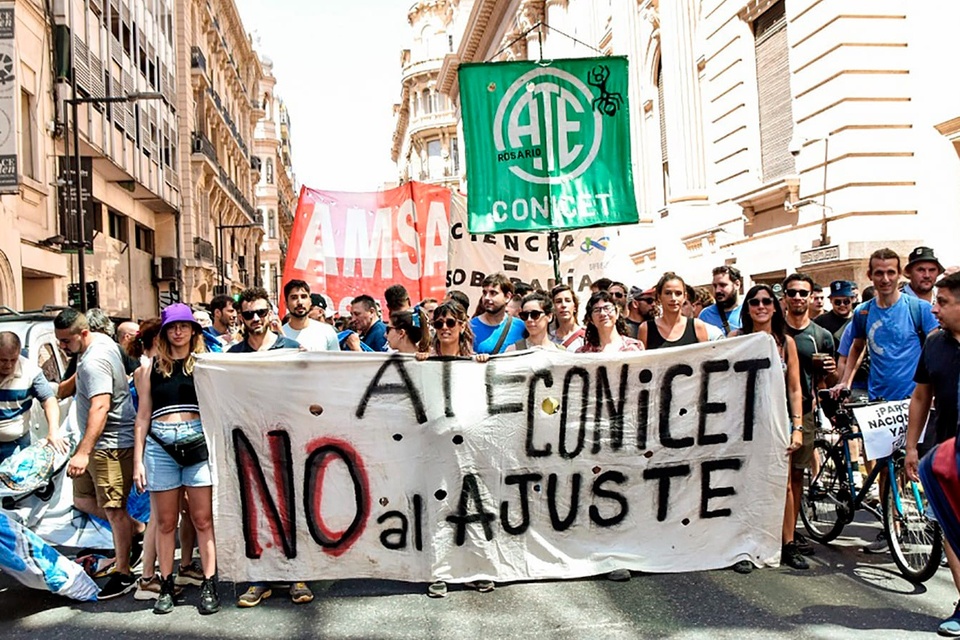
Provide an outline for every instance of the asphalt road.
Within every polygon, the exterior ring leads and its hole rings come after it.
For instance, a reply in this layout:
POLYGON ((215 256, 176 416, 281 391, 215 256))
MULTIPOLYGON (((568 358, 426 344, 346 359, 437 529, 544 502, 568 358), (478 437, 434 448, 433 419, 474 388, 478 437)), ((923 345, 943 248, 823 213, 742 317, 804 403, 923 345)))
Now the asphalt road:
POLYGON ((915 586, 900 577, 888 556, 866 556, 859 548, 879 530, 879 525, 853 524, 831 548, 819 546, 807 573, 786 568, 757 570, 745 576, 726 571, 663 575, 636 574, 629 583, 613 583, 602 578, 500 585, 494 592, 484 594, 452 587, 447 599, 426 598, 425 585, 369 580, 346 580, 312 583, 317 597, 312 604, 293 605, 282 589, 258 608, 241 610, 232 605, 237 594, 232 584, 222 584, 223 611, 205 618, 197 614, 198 589, 190 587, 184 603, 162 618, 151 613, 152 602, 137 602, 130 596, 102 603, 82 604, 26 588, 0 575, 0 638, 59 638, 102 640, 121 637, 236 638, 465 638, 484 640, 495 638, 791 638, 930 638, 942 618, 950 614, 958 595, 945 568, 925 585, 915 586))

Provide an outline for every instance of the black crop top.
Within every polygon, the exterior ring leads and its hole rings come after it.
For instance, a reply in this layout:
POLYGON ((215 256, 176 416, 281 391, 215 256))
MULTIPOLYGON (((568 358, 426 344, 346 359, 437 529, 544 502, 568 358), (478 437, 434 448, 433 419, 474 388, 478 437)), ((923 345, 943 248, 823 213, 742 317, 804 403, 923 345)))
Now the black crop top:
POLYGON ((153 410, 151 418, 155 419, 161 416, 178 412, 190 412, 199 413, 199 407, 193 377, 185 374, 183 368, 183 360, 175 360, 170 378, 163 376, 158 369, 155 363, 151 371, 151 395, 153 410))

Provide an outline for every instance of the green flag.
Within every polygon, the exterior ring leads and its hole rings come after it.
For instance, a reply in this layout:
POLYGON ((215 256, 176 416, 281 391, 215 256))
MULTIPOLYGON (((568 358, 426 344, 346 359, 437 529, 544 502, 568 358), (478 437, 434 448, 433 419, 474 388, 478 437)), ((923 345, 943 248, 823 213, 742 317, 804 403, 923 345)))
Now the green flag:
POLYGON ((471 233, 565 229, 634 223, 638 221, 631 166, 627 60, 624 56, 599 58, 472 64, 462 65, 459 70, 460 98, 465 140, 468 200, 468 228, 471 233))

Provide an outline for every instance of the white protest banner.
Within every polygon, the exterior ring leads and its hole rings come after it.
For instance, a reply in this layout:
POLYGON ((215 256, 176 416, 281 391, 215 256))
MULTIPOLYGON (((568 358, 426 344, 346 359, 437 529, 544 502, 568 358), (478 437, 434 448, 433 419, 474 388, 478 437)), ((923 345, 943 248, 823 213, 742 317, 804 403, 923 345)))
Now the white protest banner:
MULTIPOLYGON (((450 233, 446 283, 447 289, 459 289, 468 295, 473 302, 479 301, 482 293, 481 281, 491 273, 502 272, 513 280, 519 280, 548 291, 556 284, 552 260, 548 255, 547 233, 510 233, 471 235, 467 229, 466 203, 463 194, 453 193, 450 207, 450 233)), ((594 280, 604 277, 629 279, 636 270, 622 246, 619 227, 609 227, 559 232, 561 282, 570 286, 581 298, 594 280)), ((628 287, 635 283, 624 280, 628 287)), ((653 286, 651 281, 642 287, 653 286)))
POLYGON ((896 450, 904 447, 907 429, 910 399, 900 401, 879 403, 853 409, 854 416, 860 428, 863 438, 865 455, 868 460, 874 460, 890 456, 896 450))
POLYGON ((722 568, 748 558, 761 565, 778 563, 787 465, 787 428, 784 384, 774 340, 762 333, 719 342, 643 353, 596 354, 538 351, 495 357, 485 364, 463 359, 418 361, 406 355, 278 351, 258 354, 213 354, 202 356, 196 375, 201 410, 216 469, 216 523, 219 570, 224 578, 235 581, 337 579, 367 577, 411 581, 528 580, 596 575, 618 568, 654 572, 678 572, 722 568))

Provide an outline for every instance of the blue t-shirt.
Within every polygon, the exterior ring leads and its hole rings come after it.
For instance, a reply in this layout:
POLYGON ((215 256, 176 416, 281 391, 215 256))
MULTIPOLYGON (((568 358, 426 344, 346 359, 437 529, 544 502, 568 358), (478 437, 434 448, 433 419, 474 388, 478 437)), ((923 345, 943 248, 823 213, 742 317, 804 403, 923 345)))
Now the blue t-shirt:
MULTIPOLYGON (((722 329, 723 331, 723 324, 716 304, 703 308, 698 318, 706 323, 722 329)), ((727 320, 731 330, 740 329, 741 325, 740 317, 741 315, 742 303, 739 303, 736 307, 726 312, 727 320)))
MULTIPOLYGON (((296 341, 281 335, 277 335, 276 342, 267 350, 294 349, 300 349, 300 344, 296 341)), ((252 353, 256 351, 250 347, 246 339, 228 348, 228 353, 252 353)))
MULTIPOLYGON (((474 335, 474 352, 480 354, 494 354, 494 349, 499 341, 502 331, 509 317, 505 315, 503 321, 498 325, 492 326, 482 322, 479 316, 470 319, 470 325, 474 335)), ((524 337, 525 329, 524 323, 517 318, 513 318, 507 336, 502 342, 501 347, 496 353, 503 353, 508 346, 524 337)))
MULTIPOLYGON (((864 339, 870 354, 871 362, 868 391, 871 400, 882 398, 887 401, 897 401, 909 398, 915 386, 914 378, 921 351, 921 345, 906 297, 901 295, 895 304, 888 308, 880 308, 874 299, 860 305, 854 310, 854 319, 850 322, 851 340, 864 339), (858 316, 866 315, 866 322, 858 321, 858 316)), ((920 305, 920 315, 923 333, 929 333, 938 327, 938 323, 932 312, 932 306, 925 301, 914 299, 914 303, 920 305)))
MULTIPOLYGON (((851 389, 867 390, 867 381, 869 378, 869 354, 867 354, 857 372, 851 385, 851 389)), ((837 351, 839 356, 848 357, 853 342, 851 326, 853 322, 848 322, 844 328, 837 351)))
POLYGON ((387 345, 386 332, 387 325, 382 321, 378 320, 372 325, 365 335, 361 335, 361 341, 370 347, 371 351, 378 352, 384 351, 387 345))

